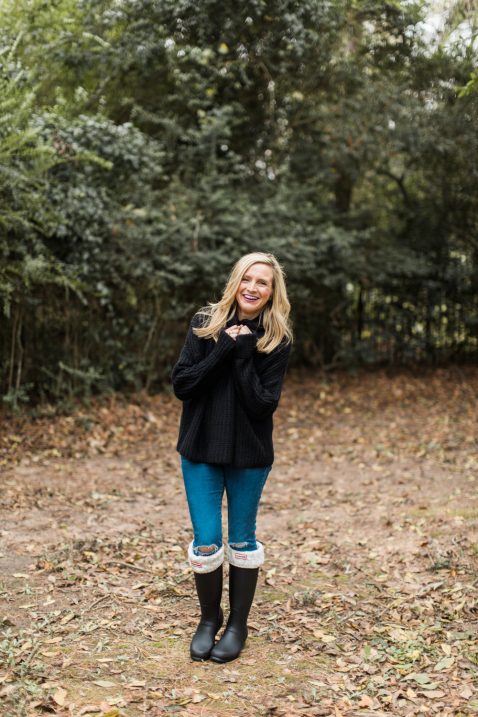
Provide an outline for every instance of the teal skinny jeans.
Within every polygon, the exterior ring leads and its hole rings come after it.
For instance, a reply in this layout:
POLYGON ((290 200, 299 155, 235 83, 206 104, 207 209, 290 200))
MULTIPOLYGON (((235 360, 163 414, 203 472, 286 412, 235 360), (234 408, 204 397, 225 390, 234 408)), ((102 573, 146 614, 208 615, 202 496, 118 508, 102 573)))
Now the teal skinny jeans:
POLYGON ((263 489, 272 466, 253 468, 236 468, 226 465, 207 464, 193 462, 181 456, 181 463, 186 494, 194 535, 192 548, 195 555, 205 555, 198 548, 208 547, 208 554, 212 555, 222 547, 222 528, 221 511, 224 492, 227 496, 228 524, 228 542, 231 547, 245 552, 257 550, 258 546, 256 539, 256 521, 259 503, 263 489))

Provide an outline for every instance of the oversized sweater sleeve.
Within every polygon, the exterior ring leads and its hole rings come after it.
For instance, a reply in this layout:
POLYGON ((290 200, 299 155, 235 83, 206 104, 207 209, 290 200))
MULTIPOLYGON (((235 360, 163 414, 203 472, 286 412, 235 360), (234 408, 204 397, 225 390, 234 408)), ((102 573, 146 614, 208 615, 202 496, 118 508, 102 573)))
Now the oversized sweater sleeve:
POLYGON ((256 339, 250 335, 242 337, 238 337, 238 344, 234 357, 234 380, 240 399, 248 414, 253 418, 264 418, 272 414, 278 405, 291 347, 291 343, 281 343, 265 360, 259 376, 254 362, 253 355, 256 339))
POLYGON ((192 320, 179 358, 172 371, 171 377, 175 395, 181 400, 188 400, 204 393, 207 389, 215 368, 235 346, 235 341, 222 329, 213 349, 209 354, 203 358, 200 343, 203 339, 199 338, 192 330, 200 325, 200 318, 196 314, 192 320))

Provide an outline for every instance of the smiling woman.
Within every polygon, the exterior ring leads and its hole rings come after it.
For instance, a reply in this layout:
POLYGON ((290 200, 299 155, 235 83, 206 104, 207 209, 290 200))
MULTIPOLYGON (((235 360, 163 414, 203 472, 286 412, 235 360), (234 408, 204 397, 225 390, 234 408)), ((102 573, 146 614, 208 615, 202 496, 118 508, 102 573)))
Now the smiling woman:
POLYGON ((202 309, 193 317, 186 341, 172 375, 175 394, 183 403, 178 442, 185 488, 194 534, 188 552, 201 608, 201 620, 191 643, 191 658, 197 660, 212 659, 217 662, 226 662, 237 658, 247 637, 247 620, 256 587, 259 567, 264 561, 264 546, 256 540, 256 517, 263 488, 273 463, 272 416, 278 404, 291 346, 292 333, 289 321, 290 308, 282 269, 273 254, 257 252, 242 257, 233 267, 221 300, 202 309), (230 613, 225 632, 216 645, 215 636, 224 621, 221 604, 224 549, 222 542, 221 508, 224 490, 228 500, 228 544, 230 613))

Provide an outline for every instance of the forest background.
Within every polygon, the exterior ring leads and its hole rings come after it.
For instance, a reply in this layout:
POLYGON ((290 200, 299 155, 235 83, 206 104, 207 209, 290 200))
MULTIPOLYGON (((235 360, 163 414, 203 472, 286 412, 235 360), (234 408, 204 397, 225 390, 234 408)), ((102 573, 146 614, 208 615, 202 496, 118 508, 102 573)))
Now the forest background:
POLYGON ((191 315, 201 305, 219 296, 230 266, 242 253, 256 249, 275 252, 287 271, 296 336, 293 363, 323 367, 474 360, 478 353, 478 168, 477 17, 474 2, 446 3, 438 25, 430 24, 431 4, 398 0, 300 0, 192 1, 188 0, 3 0, 0 6, 0 392, 7 407, 47 400, 59 404, 108 390, 155 390, 165 384, 191 315))

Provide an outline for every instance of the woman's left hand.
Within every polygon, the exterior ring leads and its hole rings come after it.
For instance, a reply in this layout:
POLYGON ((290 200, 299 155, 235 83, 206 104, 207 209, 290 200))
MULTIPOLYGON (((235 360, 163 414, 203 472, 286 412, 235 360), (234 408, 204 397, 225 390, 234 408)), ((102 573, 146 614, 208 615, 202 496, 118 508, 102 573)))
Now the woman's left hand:
POLYGON ((238 335, 251 334, 252 332, 248 327, 244 325, 240 325, 238 335))

